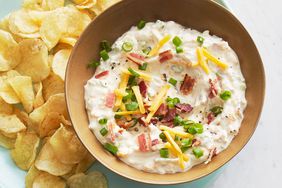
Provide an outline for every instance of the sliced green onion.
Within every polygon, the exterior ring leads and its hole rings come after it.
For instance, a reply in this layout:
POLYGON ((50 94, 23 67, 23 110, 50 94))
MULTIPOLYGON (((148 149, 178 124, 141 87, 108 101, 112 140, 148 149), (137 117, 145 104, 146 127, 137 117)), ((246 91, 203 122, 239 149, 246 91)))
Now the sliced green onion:
POLYGON ((143 65, 139 65, 139 70, 144 70, 145 71, 147 69, 148 63, 143 63, 143 65))
POLYGON ((128 85, 130 87, 137 85, 136 77, 131 75, 129 78, 127 86, 128 85))
POLYGON ((151 47, 148 47, 144 49, 143 48, 142 52, 147 55, 150 53, 151 49, 151 47))
POLYGON ((146 24, 147 23, 143 20, 140 20, 137 26, 138 29, 140 30, 144 28, 146 24))
POLYGON ((168 82, 174 86, 176 86, 177 82, 178 81, 173 78, 170 78, 168 82))
POLYGON ((168 158, 169 154, 168 148, 161 148, 160 151, 160 156, 163 158, 168 158))
POLYGON ((226 101, 230 98, 231 98, 232 93, 229 91, 227 90, 225 91, 220 94, 220 98, 225 101, 226 101))
POLYGON ((103 60, 105 61, 109 59, 109 56, 107 51, 106 50, 102 50, 101 52, 100 50, 100 55, 103 60))
POLYGON ((182 44, 182 40, 177 36, 176 35, 173 39, 173 44, 177 47, 178 47, 182 44))
POLYGON ((107 124, 107 120, 108 119, 104 118, 99 120, 99 124, 103 125, 107 124))
MULTIPOLYGON (((121 119, 122 117, 122 115, 115 115, 114 118, 117 119, 121 119)), ((117 112, 120 112, 121 110, 122 109, 118 109, 117 112)))
POLYGON ((184 153, 190 148, 188 147, 186 147, 182 146, 180 148, 183 154, 184 153))
POLYGON ((139 74, 130 67, 129 66, 128 70, 133 76, 137 77, 141 76, 139 74))
POLYGON ((224 108, 220 106, 216 106, 214 107, 209 111, 214 112, 212 113, 216 116, 215 117, 222 113, 223 109, 224 108))
POLYGON ((167 104, 170 108, 172 108, 178 103, 180 103, 180 99, 176 97, 175 98, 171 98, 169 96, 166 100, 167 104))
POLYGON ((203 44, 205 39, 203 37, 199 36, 197 37, 197 41, 201 46, 203 44))
POLYGON ((173 122, 175 126, 181 125, 181 124, 183 120, 180 116, 177 115, 177 117, 176 115, 173 121, 173 122))
POLYGON ((163 132, 159 134, 159 138, 163 140, 163 141, 167 141, 167 140, 166 136, 163 132))
POLYGON ((133 47, 133 44, 129 42, 124 42, 122 46, 122 50, 126 52, 128 52, 132 51, 133 47))
POLYGON ((192 145, 192 139, 184 139, 182 140, 181 141, 181 146, 184 147, 191 147, 192 145))
POLYGON ((100 64, 100 62, 98 61, 92 61, 92 62, 88 64, 88 68, 93 68, 93 69, 97 68, 100 64))
POLYGON ((178 46, 177 48, 176 46, 176 53, 183 53, 184 51, 182 47, 178 46))
POLYGON ((203 133, 203 125, 199 123, 195 123, 191 125, 190 125, 187 130, 190 134, 199 134, 203 133))
POLYGON ((115 155, 117 154, 118 150, 118 149, 115 145, 108 143, 107 142, 104 146, 105 149, 111 153, 115 155))
POLYGON ((100 44, 100 46, 102 50, 107 50, 105 51, 110 52, 112 49, 110 44, 107 40, 103 40, 100 44))
POLYGON ((180 103, 180 99, 176 97, 174 98, 172 99, 174 100, 172 100, 174 104, 174 105, 180 103))
POLYGON ((203 156, 203 150, 199 148, 194 148, 192 151, 196 158, 201 158, 199 157, 203 156))
POLYGON ((195 122, 191 120, 183 120, 181 123, 182 126, 184 126, 184 129, 187 129, 194 124, 195 124, 195 122))
POLYGON ((100 134, 103 136, 107 135, 108 131, 105 127, 100 130, 100 134))
POLYGON ((137 110, 139 106, 137 102, 130 102, 132 103, 125 104, 126 109, 129 111, 133 111, 137 110))
POLYGON ((180 141, 180 137, 177 135, 176 134, 174 140, 176 141, 180 141))
POLYGON ((122 99, 124 103, 127 102, 127 101, 132 99, 134 95, 132 90, 131 89, 127 89, 126 91, 128 94, 127 95, 122 98, 124 99, 122 99))

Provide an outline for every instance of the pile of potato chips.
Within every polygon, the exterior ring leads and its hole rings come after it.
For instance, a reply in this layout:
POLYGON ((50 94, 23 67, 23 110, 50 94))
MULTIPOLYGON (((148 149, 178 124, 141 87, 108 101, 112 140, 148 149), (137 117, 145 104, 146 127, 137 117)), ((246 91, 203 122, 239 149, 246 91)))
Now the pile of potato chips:
POLYGON ((11 156, 17 166, 22 169, 28 171, 25 182, 27 188, 60 187, 82 188, 89 187, 107 187, 107 181, 103 174, 96 172, 92 172, 86 175, 84 173, 92 164, 95 160, 79 141, 69 120, 65 103, 64 88, 64 81, 66 65, 72 49, 80 34, 94 17, 118 0, 74 0, 70 1, 60 0, 24 0, 21 9, 11 13, 0 21, 0 146, 10 149, 11 156))

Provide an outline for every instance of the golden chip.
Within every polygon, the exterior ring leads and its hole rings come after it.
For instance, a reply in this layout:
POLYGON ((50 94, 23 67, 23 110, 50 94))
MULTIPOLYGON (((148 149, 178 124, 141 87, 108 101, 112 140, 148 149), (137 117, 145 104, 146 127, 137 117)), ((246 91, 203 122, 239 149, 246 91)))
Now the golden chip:
POLYGON ((45 80, 44 79, 42 83, 43 85, 43 97, 45 100, 46 101, 52 96, 56 94, 63 93, 64 93, 64 81, 58 76, 53 73, 51 73, 45 80))
POLYGON ((63 80, 65 79, 65 72, 68 61, 71 51, 72 50, 60 50, 60 51, 56 53, 53 59, 52 68, 53 72, 57 75, 63 80))
POLYGON ((12 105, 7 103, 0 97, 0 114, 4 114, 11 115, 13 112, 13 107, 12 105))
POLYGON ((78 5, 80 4, 84 4, 88 2, 90 0, 72 0, 72 2, 78 5))
POLYGON ((76 173, 86 172, 92 165, 95 161, 95 158, 88 152, 84 158, 79 162, 75 170, 75 174, 76 173))
POLYGON ((10 85, 13 89, 19 98, 24 107, 25 111, 29 113, 33 110, 33 106, 34 98, 35 98, 33 90, 32 81, 31 77, 27 76, 15 76, 17 77, 9 78, 8 81, 10 85))
POLYGON ((67 185, 71 188, 88 188, 92 187, 103 188, 107 188, 108 186, 107 180, 105 176, 101 173, 96 171, 97 172, 90 172, 90 173, 86 175, 82 173, 76 174, 71 177, 67 180, 67 185))
POLYGON ((35 162, 35 165, 37 169, 44 171, 56 176, 60 176, 64 175, 68 173, 72 170, 73 166, 74 165, 69 164, 65 164, 60 162, 57 158, 53 150, 51 145, 50 145, 49 141, 47 141, 41 150, 35 162))
POLYGON ((42 90, 43 92, 43 86, 41 82, 34 84, 34 89, 36 94, 35 97, 33 105, 35 109, 36 108, 37 108, 44 104, 44 100, 42 90))
POLYGON ((20 49, 20 51, 22 55, 22 60, 20 64, 16 67, 16 69, 20 74, 29 76, 31 77, 33 82, 39 82, 44 79, 47 78, 50 72, 50 68, 48 64, 48 50, 46 46, 41 39, 25 39, 19 43, 20 49))
POLYGON ((17 133, 22 131, 26 130, 26 128, 24 124, 18 119, 16 115, 6 115, 0 114, 0 133, 1 133, 6 136, 10 138, 15 138, 17 137, 17 133))
POLYGON ((14 148, 14 146, 16 139, 14 138, 10 138, 5 136, 0 133, 0 146, 1 146, 5 148, 10 149, 14 148))
POLYGON ((9 31, 9 18, 10 14, 7 15, 3 18, 0 20, 0 29, 6 31, 10 32, 9 31))
POLYGON ((63 7, 65 2, 65 0, 42 0, 42 8, 45 10, 52 10, 56 9, 60 7, 63 7))
POLYGON ((35 178, 42 173, 41 171, 37 169, 33 164, 30 169, 29 169, 27 174, 25 178, 25 187, 28 188, 32 188, 33 183, 35 178))
POLYGON ((27 126, 28 130, 33 130, 34 128, 28 114, 24 111, 16 107, 14 109, 14 113, 22 123, 27 126))
POLYGON ((35 10, 40 10, 41 8, 41 6, 42 0, 23 0, 22 7, 26 9, 35 10))
POLYGON ((7 79, 4 79, 0 77, 0 96, 6 103, 11 104, 15 104, 20 103, 20 99, 19 98, 13 89, 7 81, 7 79))
POLYGON ((15 147, 12 151, 11 149, 11 154, 12 158, 18 167, 24 170, 28 170, 30 168, 34 161, 36 157, 37 151, 37 149, 39 145, 40 140, 38 136, 34 133, 29 132, 26 132, 22 133, 18 133, 17 138, 15 143, 15 147))
POLYGON ((53 149, 55 154, 60 161, 65 164, 74 164, 78 163, 84 158, 87 153, 87 151, 78 138, 73 129, 68 127, 64 127, 62 124, 61 127, 54 133, 50 139, 50 145, 51 145, 53 149))
POLYGON ((54 176, 50 174, 43 172, 36 177, 34 179, 32 186, 32 188, 65 188, 66 186, 66 184, 64 180, 59 177, 54 176))
POLYGON ((85 2, 77 5, 75 6, 79 9, 88 9, 92 7, 96 4, 96 0, 89 0, 85 2))
POLYGON ((62 37, 59 42, 62 43, 67 44, 73 47, 73 45, 74 47, 77 41, 77 38, 69 37, 62 37))

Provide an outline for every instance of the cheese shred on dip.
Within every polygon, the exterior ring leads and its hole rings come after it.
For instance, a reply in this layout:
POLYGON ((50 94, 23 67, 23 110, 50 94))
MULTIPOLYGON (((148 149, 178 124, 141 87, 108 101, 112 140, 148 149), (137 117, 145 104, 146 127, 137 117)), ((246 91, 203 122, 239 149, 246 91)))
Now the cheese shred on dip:
POLYGON ((159 174, 183 172, 198 164, 210 162, 213 157, 228 147, 233 138, 237 135, 243 118, 243 112, 247 103, 245 97, 246 84, 241 72, 238 58, 236 54, 229 46, 227 42, 216 36, 210 35, 208 31, 202 33, 192 29, 188 29, 172 21, 167 22, 159 21, 146 23, 142 21, 116 40, 111 47, 107 41, 101 41, 101 61, 91 63, 90 66, 97 68, 94 75, 85 86, 85 101, 90 123, 89 126, 99 141, 104 145, 105 149, 127 164, 140 170, 159 174))

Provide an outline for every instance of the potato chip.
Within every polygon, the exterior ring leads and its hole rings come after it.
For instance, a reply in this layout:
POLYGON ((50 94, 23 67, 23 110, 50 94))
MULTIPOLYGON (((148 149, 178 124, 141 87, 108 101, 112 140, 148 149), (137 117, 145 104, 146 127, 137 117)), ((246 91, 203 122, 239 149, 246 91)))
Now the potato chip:
POLYGON ((63 7, 65 2, 65 0, 42 0, 42 8, 45 10, 52 10, 56 9, 60 7, 63 7))
POLYGON ((75 174, 76 173, 86 172, 92 165, 94 163, 96 159, 88 152, 87 153, 83 159, 79 162, 75 170, 75 174))
POLYGON ((40 38, 41 37, 39 33, 35 33, 27 34, 20 33, 17 35, 23 39, 31 39, 40 38))
POLYGON ((0 20, 0 29, 5 31, 9 32, 9 18, 10 14, 7 15, 3 18, 0 20))
POLYGON ((16 139, 14 138, 10 138, 5 136, 0 133, 0 146, 1 146, 7 149, 11 149, 15 147, 14 146, 16 139))
POLYGON ((35 10, 40 10, 41 8, 42 0, 23 0, 22 7, 26 9, 35 10))
POLYGON ((62 43, 70 45, 73 47, 74 47, 77 41, 77 38, 68 37, 65 37, 61 38, 59 42, 62 43))
POLYGON ((42 172, 43 174, 43 172, 39 170, 33 165, 32 165, 30 169, 29 169, 27 174, 25 178, 25 187, 28 188, 32 188, 33 183, 35 178, 41 174, 42 172))
POLYGON ((50 174, 46 173, 42 172, 44 173, 40 173, 36 178, 35 176, 32 186, 32 188, 65 188, 66 186, 66 184, 64 180, 59 177, 54 176, 50 174))
POLYGON ((65 164, 74 164, 78 163, 84 158, 87 153, 87 151, 80 141, 72 128, 64 127, 62 124, 61 127, 54 133, 50 139, 50 145, 51 145, 53 149, 55 154, 60 161, 65 164))
POLYGON ((93 171, 86 175, 82 173, 76 174, 71 177, 67 180, 67 184, 69 187, 70 188, 88 188, 92 187, 103 188, 107 188, 108 186, 107 180, 105 176, 101 173, 96 171, 95 172, 93 171))
POLYGON ((88 2, 90 0, 72 0, 72 2, 78 5, 80 4, 84 4, 88 2))
POLYGON ((66 68, 71 51, 72 50, 60 50, 60 51, 56 53, 53 59, 52 68, 53 72, 56 74, 63 80, 65 79, 65 74, 66 68))
POLYGON ((0 97, 0 114, 4 114, 11 115, 13 112, 13 106, 7 103, 0 97))
POLYGON ((74 165, 68 164, 64 164, 59 161, 56 156, 53 150, 51 145, 50 144, 48 140, 41 150, 35 162, 35 165, 37 169, 44 171, 56 176, 61 176, 66 174, 70 172, 72 169, 74 165))
POLYGON ((64 93, 64 81, 58 76, 53 73, 51 73, 45 80, 44 79, 42 83, 43 85, 43 97, 45 100, 46 101, 53 95, 60 93, 64 93))
POLYGON ((33 105, 35 109, 36 108, 37 108, 44 104, 43 91, 42 93, 43 89, 43 86, 41 82, 37 83, 33 85, 34 87, 35 93, 36 93, 33 105))
POLYGON ((20 64, 16 67, 16 69, 20 74, 29 76, 31 77, 33 82, 39 82, 44 79, 47 78, 50 72, 50 68, 48 64, 48 50, 46 46, 41 39, 26 39, 19 43, 20 49, 20 51, 22 55, 22 60, 20 64))
POLYGON ((10 138, 16 138, 18 132, 20 132, 26 130, 26 128, 24 124, 18 119, 16 115, 6 115, 0 114, 0 133, 1 133, 6 136, 10 138))
POLYGON ((0 72, 3 71, 7 71, 12 69, 19 64, 21 59, 21 55, 19 50, 19 46, 15 40, 14 40, 12 35, 9 33, 3 30, 0 30, 0 72))
POLYGON ((63 178, 65 180, 66 180, 75 174, 75 171, 77 167, 77 164, 73 166, 72 170, 68 173, 59 177, 63 178))
POLYGON ((57 94, 52 96, 47 100, 45 104, 34 110, 29 116, 34 126, 38 128, 48 113, 52 112, 56 112, 63 115, 64 117, 68 117, 66 107, 65 101, 65 97, 63 93, 61 94, 57 94))
POLYGON ((34 128, 28 114, 24 111, 16 107, 14 109, 14 113, 22 123, 26 126, 27 126, 28 130, 34 130, 34 128))
POLYGON ((8 81, 10 85, 13 89, 19 98, 24 107, 25 111, 29 113, 33 110, 33 104, 35 96, 34 95, 32 83, 31 77, 27 76, 15 76, 17 77, 9 78, 8 81))
POLYGON ((49 11, 45 11, 33 10, 29 10, 28 13, 29 14, 31 18, 36 24, 41 26, 42 23, 44 19, 50 15, 52 13, 49 11))
POLYGON ((16 104, 20 102, 20 99, 19 98, 13 89, 7 81, 0 77, 0 96, 6 103, 11 104, 16 104))
POLYGON ((11 154, 12 158, 18 167, 24 170, 28 170, 30 168, 34 161, 36 157, 37 151, 37 149, 39 145, 40 140, 38 136, 34 133, 30 132, 25 132, 21 133, 18 133, 17 138, 15 143, 15 147, 12 151, 11 149, 11 154))
POLYGON ((92 7, 96 4, 96 0, 89 0, 85 2, 77 5, 75 6, 79 9, 88 9, 92 7))

